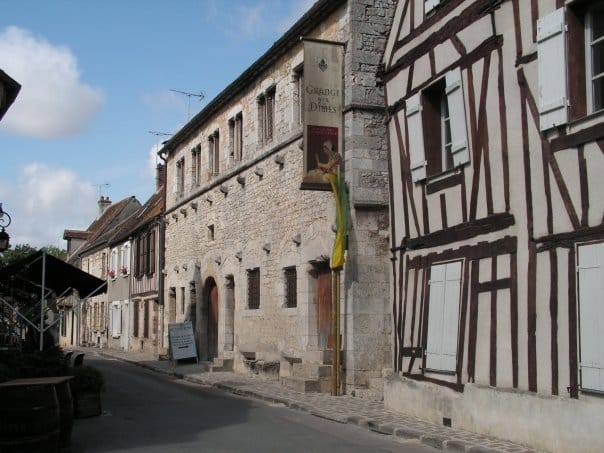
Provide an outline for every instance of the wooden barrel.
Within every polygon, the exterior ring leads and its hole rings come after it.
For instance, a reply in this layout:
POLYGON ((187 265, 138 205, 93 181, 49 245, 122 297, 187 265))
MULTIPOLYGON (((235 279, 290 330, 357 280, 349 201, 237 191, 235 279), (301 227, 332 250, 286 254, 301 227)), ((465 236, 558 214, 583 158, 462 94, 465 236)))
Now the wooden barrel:
POLYGON ((54 384, 36 385, 0 386, 0 447, 0 452, 5 453, 25 453, 58 452, 58 446, 60 423, 59 405, 54 384))
POLYGON ((60 422, 60 428, 59 443, 61 447, 64 447, 70 445, 74 417, 74 405, 72 395, 70 388, 69 381, 67 380, 55 384, 59 408, 60 422))

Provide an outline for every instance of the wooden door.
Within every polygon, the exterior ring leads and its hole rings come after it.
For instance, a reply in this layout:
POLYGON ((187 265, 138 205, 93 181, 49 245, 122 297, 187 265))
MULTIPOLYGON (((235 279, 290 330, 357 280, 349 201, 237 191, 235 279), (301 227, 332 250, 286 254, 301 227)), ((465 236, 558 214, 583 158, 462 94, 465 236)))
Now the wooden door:
POLYGON ((213 281, 209 290, 208 311, 209 309, 208 318, 208 359, 212 359, 218 355, 218 316, 219 312, 218 305, 218 290, 216 285, 213 281))
POLYGON ((317 298, 318 320, 318 335, 319 339, 318 343, 319 349, 332 349, 333 345, 332 332, 332 290, 331 269, 326 265, 317 269, 317 298))

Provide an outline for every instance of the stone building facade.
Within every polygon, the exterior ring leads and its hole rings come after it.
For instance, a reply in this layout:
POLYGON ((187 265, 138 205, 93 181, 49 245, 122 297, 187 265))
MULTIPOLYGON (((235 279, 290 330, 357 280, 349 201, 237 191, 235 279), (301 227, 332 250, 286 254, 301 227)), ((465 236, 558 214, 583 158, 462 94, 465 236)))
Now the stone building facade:
POLYGON ((300 37, 344 43, 343 173, 350 195, 348 256, 341 278, 341 312, 344 389, 361 391, 380 381, 382 368, 391 362, 391 319, 389 298, 387 150, 383 93, 376 76, 394 9, 394 1, 373 2, 320 0, 266 52, 167 142, 159 154, 166 160, 167 178, 165 228, 165 250, 164 333, 170 323, 192 320, 200 358, 233 365, 236 371, 264 373, 303 389, 326 390, 324 375, 328 374, 331 357, 330 323, 331 275, 329 260, 334 238, 335 206, 331 191, 301 190, 303 171, 302 77, 303 47, 300 37))

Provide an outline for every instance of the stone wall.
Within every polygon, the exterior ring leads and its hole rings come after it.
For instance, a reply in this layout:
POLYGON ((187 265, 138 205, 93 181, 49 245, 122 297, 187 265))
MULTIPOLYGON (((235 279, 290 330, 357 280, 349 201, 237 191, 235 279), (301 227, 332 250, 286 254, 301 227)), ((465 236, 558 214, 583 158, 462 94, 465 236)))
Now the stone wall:
MULTIPOLYGON (((298 357, 308 362, 321 362, 324 357, 318 345, 316 265, 329 259, 334 238, 335 208, 332 192, 299 190, 303 174, 302 127, 296 117, 297 99, 296 69, 303 63, 302 44, 297 42, 267 70, 249 83, 239 98, 230 102, 198 128, 195 134, 170 154, 167 163, 166 270, 165 323, 191 319, 196 326, 197 343, 202 357, 207 353, 208 288, 216 283, 219 303, 218 356, 234 358, 236 370, 244 371, 243 353, 253 353, 258 360, 282 361, 284 356, 298 357), (258 95, 274 84, 276 91, 274 139, 267 144, 258 140, 258 95), (228 120, 242 111, 243 123, 243 160, 238 162, 229 157, 228 120), (210 176, 208 169, 208 138, 215 130, 219 130, 221 155, 219 176, 210 176), (260 309, 248 309, 247 270, 260 269, 260 309), (285 267, 295 267, 297 272, 297 307, 285 308, 285 267), (199 188, 192 185, 191 150, 200 144, 203 173, 199 188), (174 192, 176 162, 185 157, 185 190, 181 196, 174 192)), ((395 2, 352 1, 344 4, 316 26, 310 37, 346 43, 345 65, 344 162, 343 173, 350 192, 350 233, 347 260, 341 282, 341 310, 346 386, 363 387, 369 378, 378 376, 390 360, 390 323, 388 242, 387 169, 383 93, 376 81, 376 73, 395 2)))

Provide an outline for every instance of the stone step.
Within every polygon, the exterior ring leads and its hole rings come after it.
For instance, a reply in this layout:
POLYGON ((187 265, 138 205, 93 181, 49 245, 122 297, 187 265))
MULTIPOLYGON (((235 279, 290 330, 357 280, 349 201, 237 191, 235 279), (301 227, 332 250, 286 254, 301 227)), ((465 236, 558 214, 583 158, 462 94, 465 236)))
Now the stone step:
POLYGON ((289 376, 291 377, 282 377, 280 381, 283 386, 292 390, 297 391, 303 393, 319 393, 321 390, 320 384, 318 380, 301 377, 289 376))
POLYGON ((233 369, 233 365, 234 359, 214 358, 213 361, 210 366, 210 371, 212 372, 227 371, 232 371, 233 369))
POLYGON ((331 365, 326 365, 310 363, 294 363, 292 367, 292 376, 313 379, 317 379, 331 376, 331 365))

